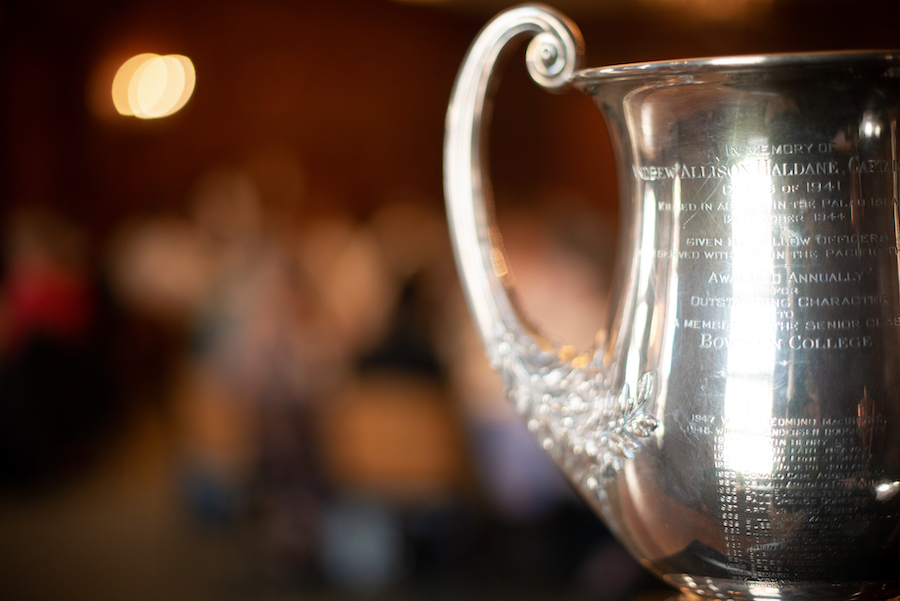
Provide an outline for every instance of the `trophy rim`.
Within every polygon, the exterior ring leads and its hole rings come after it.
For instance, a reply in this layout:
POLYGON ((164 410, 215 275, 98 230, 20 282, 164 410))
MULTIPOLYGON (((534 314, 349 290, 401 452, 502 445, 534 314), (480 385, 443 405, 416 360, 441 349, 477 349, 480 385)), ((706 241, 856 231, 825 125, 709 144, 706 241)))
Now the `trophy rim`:
POLYGON ((639 62, 578 70, 573 76, 571 82, 575 87, 583 87, 602 82, 625 79, 722 74, 761 71, 832 68, 895 67, 900 65, 900 50, 848 50, 844 51, 829 51, 739 55, 639 62))

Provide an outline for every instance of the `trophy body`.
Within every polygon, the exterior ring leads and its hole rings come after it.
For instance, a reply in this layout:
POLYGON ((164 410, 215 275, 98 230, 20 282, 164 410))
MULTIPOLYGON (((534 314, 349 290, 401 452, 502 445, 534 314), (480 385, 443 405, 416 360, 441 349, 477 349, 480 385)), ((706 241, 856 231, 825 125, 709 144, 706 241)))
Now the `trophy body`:
POLYGON ((812 599, 887 598, 900 594, 900 212, 900 53, 844 53, 708 59, 576 70, 581 41, 573 25, 549 9, 526 5, 502 14, 482 31, 461 71, 448 115, 445 185, 457 259, 471 311, 493 365, 503 374, 509 395, 530 428, 620 540, 649 569, 682 591, 718 598, 812 599), (495 266, 502 251, 485 204, 480 155, 483 107, 494 60, 508 40, 526 31, 536 34, 528 50, 528 66, 536 80, 550 89, 570 85, 590 95, 606 119, 616 155, 622 217, 614 315, 602 346, 582 356, 550 343, 522 325, 495 266))

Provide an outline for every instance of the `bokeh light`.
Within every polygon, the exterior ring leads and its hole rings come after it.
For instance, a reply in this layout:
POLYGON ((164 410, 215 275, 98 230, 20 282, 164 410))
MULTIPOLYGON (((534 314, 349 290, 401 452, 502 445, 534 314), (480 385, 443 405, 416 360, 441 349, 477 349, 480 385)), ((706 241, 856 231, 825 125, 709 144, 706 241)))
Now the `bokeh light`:
POLYGON ((118 114, 145 119, 151 119, 165 117, 173 114, 182 108, 192 95, 196 80, 195 69, 190 59, 182 55, 168 55, 162 56, 151 53, 143 53, 128 59, 118 70, 112 83, 112 99, 118 114))

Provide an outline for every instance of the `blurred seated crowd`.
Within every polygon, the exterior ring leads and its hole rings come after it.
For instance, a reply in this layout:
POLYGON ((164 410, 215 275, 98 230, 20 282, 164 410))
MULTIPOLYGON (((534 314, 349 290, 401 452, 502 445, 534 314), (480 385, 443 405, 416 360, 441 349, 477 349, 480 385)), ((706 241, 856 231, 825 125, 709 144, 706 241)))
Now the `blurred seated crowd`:
MULTIPOLYGON (((647 585, 646 577, 574 494, 513 413, 479 345, 457 283, 446 226, 439 203, 411 192, 396 192, 365 217, 347 215, 306 197, 302 166, 289 153, 271 151, 234 166, 218 166, 199 178, 180 209, 135 213, 98 242, 88 228, 47 207, 22 206, 5 214, 0 295, 0 497, 53 494, 108 458, 141 418, 161 423, 168 492, 186 526, 207 533, 251 532, 251 555, 264 578, 298 587, 321 587, 371 594, 402 586, 575 591, 585 599, 618 599, 647 585)), ((603 277, 571 240, 590 240, 594 233, 550 235, 540 228, 547 221, 537 212, 520 211, 502 224, 526 308, 541 314, 566 299, 554 325, 567 336, 589 335, 582 323, 595 323, 604 306, 603 277)))

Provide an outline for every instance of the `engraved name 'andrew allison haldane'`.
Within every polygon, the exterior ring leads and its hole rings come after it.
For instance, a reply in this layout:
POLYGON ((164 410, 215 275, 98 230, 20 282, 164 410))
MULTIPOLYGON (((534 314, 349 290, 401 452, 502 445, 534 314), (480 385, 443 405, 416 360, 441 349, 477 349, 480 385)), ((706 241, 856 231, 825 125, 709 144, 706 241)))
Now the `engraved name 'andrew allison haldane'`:
POLYGON ((805 162, 777 162, 765 159, 758 159, 753 161, 729 164, 717 163, 698 165, 653 166, 631 166, 635 177, 644 181, 655 181, 671 179, 715 179, 745 177, 772 177, 826 175, 837 175, 843 173, 839 163, 835 161, 805 162))
POLYGON ((841 162, 835 160, 817 161, 779 161, 759 158, 733 163, 716 162, 696 165, 679 164, 664 166, 632 166, 632 171, 635 177, 644 181, 654 181, 670 179, 713 179, 743 177, 781 177, 827 175, 879 173, 893 173, 900 172, 900 160, 886 159, 865 159, 855 156, 848 159, 843 169, 841 162))

